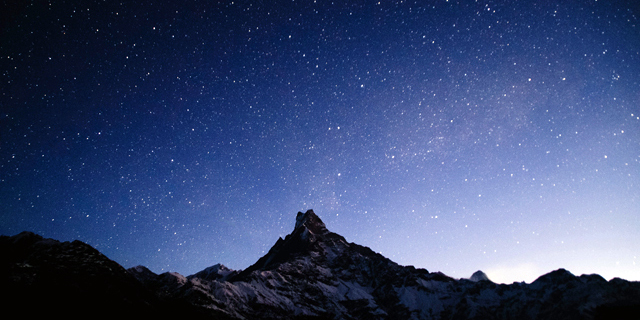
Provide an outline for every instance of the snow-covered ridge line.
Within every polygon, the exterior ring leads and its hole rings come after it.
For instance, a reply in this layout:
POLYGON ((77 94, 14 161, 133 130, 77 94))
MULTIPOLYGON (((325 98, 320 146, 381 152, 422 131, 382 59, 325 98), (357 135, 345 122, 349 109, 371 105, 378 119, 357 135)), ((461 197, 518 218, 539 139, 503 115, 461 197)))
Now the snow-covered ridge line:
POLYGON ((347 242, 344 237, 329 231, 321 220, 312 210, 297 213, 293 232, 278 240, 265 256, 245 270, 232 270, 219 263, 187 277, 170 272, 157 275, 142 265, 126 270, 81 241, 61 242, 25 232, 12 237, 0 236, 0 254, 7 258, 1 263, 4 289, 18 292, 11 304, 26 307, 24 303, 48 304, 50 310, 68 308, 77 299, 95 308, 107 308, 117 313, 128 308, 144 314, 159 309, 164 317, 173 312, 194 318, 243 319, 480 319, 597 319, 620 318, 640 311, 640 283, 616 279, 608 281, 597 275, 575 276, 563 268, 540 277, 532 283, 495 284, 480 270, 467 279, 454 279, 441 273, 398 264, 364 246, 347 242), (47 292, 46 298, 26 299, 47 292))

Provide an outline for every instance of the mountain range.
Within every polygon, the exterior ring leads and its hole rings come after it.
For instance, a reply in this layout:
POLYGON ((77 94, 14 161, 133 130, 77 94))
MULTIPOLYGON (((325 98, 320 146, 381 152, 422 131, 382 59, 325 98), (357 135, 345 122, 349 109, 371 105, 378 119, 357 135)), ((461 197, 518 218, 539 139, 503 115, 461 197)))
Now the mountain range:
POLYGON ((3 291, 2 308, 7 315, 83 318, 90 316, 163 318, 188 317, 193 319, 640 319, 640 283, 616 278, 608 281, 596 274, 576 276, 563 268, 543 275, 531 283, 496 284, 479 270, 468 279, 455 279, 444 274, 410 266, 402 266, 364 246, 349 242, 341 235, 331 232, 312 210, 297 213, 294 230, 283 239, 279 238, 266 255, 244 270, 232 270, 219 263, 187 277, 174 272, 157 274, 142 266, 126 269, 81 241, 61 242, 26 231, 14 236, 0 236, 0 287, 3 291))

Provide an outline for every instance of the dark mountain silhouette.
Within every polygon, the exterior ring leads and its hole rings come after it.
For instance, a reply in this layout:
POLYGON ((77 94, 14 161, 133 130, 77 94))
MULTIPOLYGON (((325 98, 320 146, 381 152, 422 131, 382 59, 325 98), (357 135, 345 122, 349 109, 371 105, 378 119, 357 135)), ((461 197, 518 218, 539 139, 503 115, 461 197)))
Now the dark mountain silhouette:
POLYGON ((532 283, 495 284, 480 270, 467 279, 454 279, 440 273, 398 264, 366 247, 347 242, 344 237, 329 231, 314 211, 298 212, 293 233, 277 241, 267 254, 245 270, 233 270, 218 264, 186 277, 176 273, 156 274, 142 266, 126 270, 91 247, 79 241, 59 242, 26 232, 12 237, 2 236, 0 242, 2 290, 11 297, 3 300, 4 310, 31 316, 45 314, 38 311, 45 307, 47 316, 62 315, 76 317, 96 314, 109 316, 182 317, 220 319, 637 319, 640 311, 640 283, 617 279, 608 281, 597 275, 576 276, 562 268, 542 276, 532 283))

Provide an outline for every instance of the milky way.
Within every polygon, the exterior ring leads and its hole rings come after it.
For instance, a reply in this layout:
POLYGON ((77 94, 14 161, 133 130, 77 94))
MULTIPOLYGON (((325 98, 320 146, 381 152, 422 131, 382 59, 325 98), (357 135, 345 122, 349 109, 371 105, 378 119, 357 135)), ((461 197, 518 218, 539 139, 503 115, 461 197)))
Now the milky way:
POLYGON ((0 204, 0 234, 11 235, 27 230, 60 240, 83 240, 127 268, 141 264, 156 272, 174 271, 187 275, 219 262, 235 269, 246 268, 295 227, 295 213, 313 208, 331 230, 350 241, 367 246, 399 263, 443 272, 451 277, 467 277, 480 268, 496 281, 527 281, 561 266, 576 274, 591 273, 640 281, 640 33, 638 5, 631 1, 542 1, 542 5, 527 1, 353 1, 180 2, 40 1, 29 4, 4 4, 0 34, 0 204))

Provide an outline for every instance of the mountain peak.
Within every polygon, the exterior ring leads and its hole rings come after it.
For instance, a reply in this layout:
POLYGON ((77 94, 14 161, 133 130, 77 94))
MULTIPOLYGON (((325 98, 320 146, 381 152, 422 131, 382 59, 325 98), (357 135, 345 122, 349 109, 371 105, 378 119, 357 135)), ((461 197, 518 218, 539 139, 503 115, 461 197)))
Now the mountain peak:
POLYGON ((468 279, 474 282, 483 281, 491 281, 488 277, 483 271, 479 270, 475 272, 474 272, 472 276, 468 279))
POLYGON ((299 212, 296 217, 296 223, 294 229, 295 233, 299 228, 304 227, 312 233, 317 235, 330 233, 329 232, 325 225, 320 218, 316 215, 312 209, 308 209, 305 213, 299 212))
POLYGON ((533 287, 537 286, 552 283, 560 284, 569 282, 577 278, 577 277, 567 270, 563 268, 560 268, 541 276, 535 280, 532 284, 533 287))
POLYGON ((229 268, 222 264, 218 263, 199 272, 186 278, 200 278, 210 280, 218 280, 222 281, 238 272, 229 268))
POLYGON ((283 239, 280 237, 267 254, 262 257, 253 265, 239 273, 237 277, 231 277, 233 282, 240 279, 257 270, 269 270, 275 268, 281 264, 290 261, 300 256, 309 255, 312 251, 316 252, 312 255, 317 257, 320 252, 324 254, 328 248, 340 243, 345 246, 346 242, 342 236, 330 232, 320 218, 315 214, 313 210, 309 209, 305 213, 301 212, 297 213, 295 226, 293 231, 283 239))

